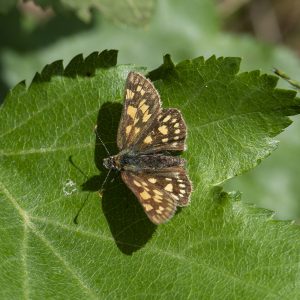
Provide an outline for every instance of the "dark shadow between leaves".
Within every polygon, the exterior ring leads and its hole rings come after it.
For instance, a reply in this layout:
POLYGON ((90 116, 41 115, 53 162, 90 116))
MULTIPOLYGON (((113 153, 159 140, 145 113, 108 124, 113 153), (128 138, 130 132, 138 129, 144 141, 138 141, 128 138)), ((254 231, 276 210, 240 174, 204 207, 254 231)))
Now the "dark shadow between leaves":
MULTIPOLYGON (((19 10, 15 7, 6 14, 2 15, 0 19, 0 25, 3 29, 1 32, 1 39, 0 50, 4 49, 8 49, 19 54, 25 54, 45 48, 63 38, 72 36, 82 32, 90 32, 96 25, 95 21, 93 21, 88 24, 78 19, 78 17, 72 12, 62 14, 58 14, 54 16, 46 22, 41 22, 40 24, 36 24, 32 30, 28 30, 28 26, 24 26, 24 18, 19 10)), ((9 89, 3 74, 5 74, 3 71, 4 66, 0 63, 0 105, 9 89)))
MULTIPOLYGON (((138 201, 134 195, 123 182, 119 173, 112 171, 103 189, 101 202, 103 211, 109 225, 112 234, 119 249, 125 254, 130 255, 144 246, 152 236, 157 227, 149 221, 138 201)), ((119 152, 116 144, 116 139, 119 120, 121 115, 122 105, 118 103, 112 103, 108 102, 103 105, 99 111, 97 121, 97 129, 98 133, 108 149, 112 156, 119 152)), ((104 181, 108 171, 103 166, 103 159, 108 156, 103 146, 96 136, 95 151, 95 163, 101 174, 100 176, 94 176, 88 179, 82 186, 83 190, 88 191, 95 191, 99 190, 103 181, 104 181)))
POLYGON ((30 20, 36 23, 30 31, 24 24, 24 15, 16 7, 1 17, 0 22, 1 28, 9 28, 9 30, 4 30, 2 36, 0 48, 4 47, 12 49, 19 53, 27 53, 41 49, 50 45, 62 38, 74 35, 80 32, 88 32, 96 25, 93 19, 91 23, 86 23, 77 18, 76 13, 63 11, 55 15, 45 22, 38 23, 36 20, 30 20))

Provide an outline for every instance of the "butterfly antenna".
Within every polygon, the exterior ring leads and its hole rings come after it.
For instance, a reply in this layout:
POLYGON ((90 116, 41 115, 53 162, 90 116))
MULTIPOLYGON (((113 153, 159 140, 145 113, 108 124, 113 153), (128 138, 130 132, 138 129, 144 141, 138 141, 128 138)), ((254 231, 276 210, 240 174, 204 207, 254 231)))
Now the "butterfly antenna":
POLYGON ((111 155, 107 148, 105 144, 98 133, 97 128, 98 128, 97 124, 94 129, 94 131, 97 137, 100 141, 108 155, 108 156, 112 156, 111 155))
POLYGON ((110 168, 103 182, 102 183, 100 190, 99 188, 99 192, 101 195, 104 189, 103 188, 105 184, 106 183, 111 171, 111 170, 110 168))

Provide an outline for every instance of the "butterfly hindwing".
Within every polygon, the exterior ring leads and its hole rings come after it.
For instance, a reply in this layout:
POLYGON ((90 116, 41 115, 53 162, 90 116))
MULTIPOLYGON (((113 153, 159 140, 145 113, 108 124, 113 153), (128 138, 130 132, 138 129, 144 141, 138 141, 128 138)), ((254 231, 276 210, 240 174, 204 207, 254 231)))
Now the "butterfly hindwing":
POLYGON ((151 82, 142 75, 131 71, 128 75, 125 87, 124 105, 118 131, 117 142, 119 150, 130 148, 149 127, 156 118, 161 108, 160 96, 151 82))
POLYGON ((146 214, 151 221, 156 224, 160 224, 165 222, 171 218, 174 214, 176 210, 176 201, 168 192, 164 190, 160 184, 152 183, 148 180, 158 181, 154 173, 153 176, 147 178, 146 174, 137 174, 130 172, 125 172, 125 171, 121 173, 123 180, 136 196, 141 204, 146 214))
POLYGON ((175 167, 149 172, 137 173, 125 171, 121 173, 123 180, 136 196, 141 204, 149 219, 156 224, 160 224, 169 220, 175 213, 177 206, 185 206, 188 204, 190 195, 192 188, 184 169, 180 167, 175 167))
POLYGON ((171 188, 170 183, 172 186, 172 196, 177 202, 177 206, 185 206, 189 205, 190 199, 190 195, 192 191, 192 187, 191 182, 186 173, 186 170, 182 167, 171 167, 169 168, 165 168, 160 170, 156 173, 158 178, 162 180, 164 189, 166 189, 168 184, 171 190, 171 188), (166 184, 165 186, 164 184, 165 182, 166 184))

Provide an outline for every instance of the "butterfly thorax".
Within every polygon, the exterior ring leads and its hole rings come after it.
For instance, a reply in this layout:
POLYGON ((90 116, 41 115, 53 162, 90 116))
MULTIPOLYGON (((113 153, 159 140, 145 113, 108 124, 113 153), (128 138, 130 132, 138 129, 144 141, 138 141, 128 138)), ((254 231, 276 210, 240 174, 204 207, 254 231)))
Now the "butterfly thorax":
POLYGON ((185 160, 179 157, 163 155, 164 154, 138 154, 134 152, 130 151, 123 151, 118 154, 104 159, 102 164, 108 169, 112 169, 121 171, 122 170, 137 172, 141 171, 163 169, 171 167, 184 166, 185 160))
POLYGON ((116 155, 114 156, 110 156, 107 158, 103 159, 103 166, 108 169, 116 170, 120 171, 121 169, 121 167, 119 157, 120 156, 116 155))

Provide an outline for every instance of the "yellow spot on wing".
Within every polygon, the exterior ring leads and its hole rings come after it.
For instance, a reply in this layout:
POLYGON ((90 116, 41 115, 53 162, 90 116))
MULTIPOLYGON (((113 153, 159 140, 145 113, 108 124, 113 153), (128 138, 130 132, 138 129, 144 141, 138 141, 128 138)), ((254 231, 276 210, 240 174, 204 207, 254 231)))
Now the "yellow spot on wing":
POLYGON ((174 123, 178 120, 175 118, 171 120, 171 123, 174 123))
POLYGON ((179 123, 177 123, 173 126, 176 128, 180 127, 179 126, 179 123))
POLYGON ((141 187, 141 184, 135 180, 133 180, 133 182, 136 186, 141 187))
POLYGON ((144 104, 139 108, 142 110, 143 114, 148 110, 149 106, 145 104, 144 104))
POLYGON ((137 135, 139 133, 140 129, 141 128, 135 128, 135 135, 137 135))
POLYGON ((130 135, 129 134, 132 128, 132 125, 128 125, 126 128, 126 135, 130 135))
POLYGON ((164 135, 168 134, 168 129, 166 125, 162 125, 164 126, 161 126, 157 129, 164 135))
POLYGON ((139 107, 143 106, 146 101, 144 98, 139 104, 139 107))
POLYGON ((153 190, 153 192, 157 195, 163 196, 162 195, 164 194, 162 193, 161 192, 157 190, 153 190))
POLYGON ((144 140, 144 143, 149 144, 152 142, 152 137, 151 136, 147 136, 144 140))
POLYGON ((153 198, 155 202, 160 203, 162 202, 162 197, 158 196, 159 195, 155 195, 153 198))
POLYGON ((175 135, 176 134, 180 133, 180 129, 176 129, 175 131, 175 135))
POLYGON ((130 105, 129 105, 127 109, 127 113, 133 120, 136 114, 137 109, 134 107, 130 105))
POLYGON ((163 120, 163 122, 166 122, 171 119, 171 115, 166 116, 163 120))
POLYGON ((162 142, 168 142, 168 138, 164 138, 163 137, 162 142))
POLYGON ((143 200, 147 200, 147 199, 151 198, 150 194, 146 191, 145 190, 141 193, 140 194, 140 195, 143 200))
POLYGON ((142 87, 141 85, 138 85, 137 89, 136 89, 138 92, 141 91, 142 87))
POLYGON ((146 211, 149 211, 153 209, 152 205, 148 204, 143 204, 144 207, 146 211))
POLYGON ((173 186, 170 182, 168 185, 166 185, 164 189, 167 191, 172 192, 173 190, 173 186))
POLYGON ((128 89, 126 91, 126 99, 133 99, 134 95, 134 92, 128 89))
POLYGON ((154 178, 149 178, 148 181, 154 184, 155 183, 158 181, 154 178))
POLYGON ((179 197, 172 193, 172 197, 177 200, 179 200, 179 197))
POLYGON ((151 116, 152 115, 148 113, 148 112, 147 110, 143 117, 143 119, 142 119, 144 123, 148 121, 151 116))

